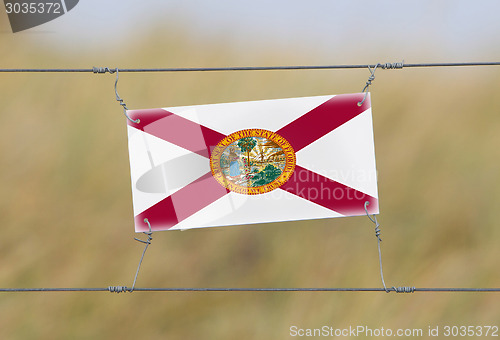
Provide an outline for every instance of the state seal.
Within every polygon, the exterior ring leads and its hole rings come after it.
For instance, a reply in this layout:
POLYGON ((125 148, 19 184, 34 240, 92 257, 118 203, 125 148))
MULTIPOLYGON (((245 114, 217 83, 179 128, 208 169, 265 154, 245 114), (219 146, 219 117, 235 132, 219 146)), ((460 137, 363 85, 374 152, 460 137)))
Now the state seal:
POLYGON ((247 129, 232 133, 220 141, 214 149, 210 158, 210 164, 212 173, 217 182, 232 192, 249 195, 255 195, 269 192, 278 188, 288 181, 295 169, 296 159, 295 153, 289 142, 277 133, 262 129, 247 129))

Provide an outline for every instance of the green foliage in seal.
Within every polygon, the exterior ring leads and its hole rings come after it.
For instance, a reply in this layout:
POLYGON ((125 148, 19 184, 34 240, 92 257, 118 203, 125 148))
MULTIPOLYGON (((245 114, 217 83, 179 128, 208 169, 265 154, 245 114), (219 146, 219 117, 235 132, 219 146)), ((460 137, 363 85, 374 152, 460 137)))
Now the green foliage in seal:
POLYGON ((257 142, 253 137, 244 137, 246 138, 242 138, 239 140, 237 142, 238 147, 240 148, 242 152, 246 152, 248 153, 256 146, 257 142))
POLYGON ((257 187, 269 184, 270 183, 277 179, 282 173, 282 171, 274 166, 270 164, 268 164, 264 169, 253 176, 252 181, 252 185, 253 187, 257 187))

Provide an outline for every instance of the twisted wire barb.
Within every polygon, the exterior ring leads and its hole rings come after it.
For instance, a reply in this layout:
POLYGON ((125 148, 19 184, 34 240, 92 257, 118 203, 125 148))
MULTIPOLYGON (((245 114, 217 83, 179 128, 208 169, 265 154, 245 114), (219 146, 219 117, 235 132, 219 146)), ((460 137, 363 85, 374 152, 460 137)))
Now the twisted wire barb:
POLYGON ((100 74, 108 73, 113 74, 117 68, 113 69, 111 69, 107 67, 93 67, 92 70, 93 73, 95 74, 99 73, 100 74))
POLYGON ((109 292, 119 293, 124 292, 126 292, 130 290, 125 286, 110 286, 107 288, 109 292))
POLYGON ((378 64, 382 69, 401 69, 405 66, 404 61, 404 60, 401 62, 390 63, 378 64))
POLYGON ((393 290, 397 293, 414 293, 416 289, 414 286, 412 287, 392 287, 393 290))

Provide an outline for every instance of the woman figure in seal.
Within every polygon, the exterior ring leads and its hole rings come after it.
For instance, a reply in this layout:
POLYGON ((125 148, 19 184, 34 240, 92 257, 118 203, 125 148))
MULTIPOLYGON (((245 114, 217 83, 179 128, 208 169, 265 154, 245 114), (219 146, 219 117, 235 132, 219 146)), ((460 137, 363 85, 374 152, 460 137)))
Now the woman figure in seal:
POLYGON ((239 176, 241 172, 240 171, 239 157, 236 152, 235 146, 231 146, 233 147, 230 147, 229 159, 230 165, 229 170, 229 175, 233 177, 235 176, 239 176))

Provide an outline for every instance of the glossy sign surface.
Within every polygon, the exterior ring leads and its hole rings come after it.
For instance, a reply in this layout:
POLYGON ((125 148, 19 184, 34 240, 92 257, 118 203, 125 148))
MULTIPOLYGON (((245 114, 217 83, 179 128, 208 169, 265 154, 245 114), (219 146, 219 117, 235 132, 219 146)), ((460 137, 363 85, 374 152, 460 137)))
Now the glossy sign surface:
POLYGON ((148 218, 154 230, 170 230, 338 217, 364 215, 364 202, 369 202, 369 213, 378 213, 378 199, 370 97, 360 106, 364 93, 330 96, 309 97, 127 111, 131 119, 140 119, 139 123, 128 122, 129 146, 135 226, 137 232, 148 230, 143 219, 148 218))

